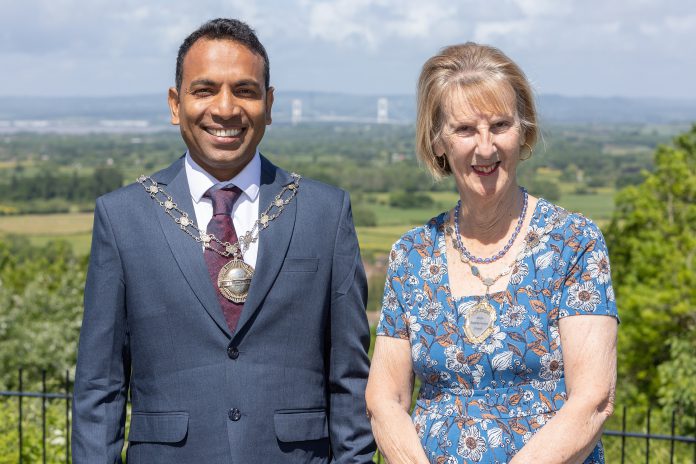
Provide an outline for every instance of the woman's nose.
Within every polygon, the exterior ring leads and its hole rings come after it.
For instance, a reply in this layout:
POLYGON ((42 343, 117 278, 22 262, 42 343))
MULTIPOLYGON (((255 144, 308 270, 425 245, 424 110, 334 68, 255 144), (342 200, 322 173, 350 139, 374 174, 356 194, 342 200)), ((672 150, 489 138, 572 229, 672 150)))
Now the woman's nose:
POLYGON ((477 142, 475 153, 480 156, 485 158, 492 157, 497 151, 494 141, 494 135, 488 130, 486 129, 478 133, 476 142, 477 142))

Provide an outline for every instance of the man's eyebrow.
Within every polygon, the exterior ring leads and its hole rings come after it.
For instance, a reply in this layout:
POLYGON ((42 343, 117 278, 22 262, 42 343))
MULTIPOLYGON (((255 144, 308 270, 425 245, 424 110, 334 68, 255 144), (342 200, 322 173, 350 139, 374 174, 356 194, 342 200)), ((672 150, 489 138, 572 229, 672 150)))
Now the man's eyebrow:
MULTIPOLYGON (((218 85, 218 83, 210 79, 204 78, 200 78, 202 79, 197 79, 190 82, 189 89, 197 86, 207 86, 214 87, 218 85)), ((252 86, 260 88, 261 84, 253 79, 244 79, 234 83, 234 87, 245 86, 252 86)))
POLYGON ((243 86, 248 85, 252 86, 261 87, 261 84, 255 80, 251 79, 244 79, 235 83, 235 86, 243 86))
POLYGON ((205 86, 213 86, 218 85, 213 80, 207 79, 203 78, 205 79, 198 79, 193 81, 189 84, 189 88, 196 86, 202 85, 205 86))

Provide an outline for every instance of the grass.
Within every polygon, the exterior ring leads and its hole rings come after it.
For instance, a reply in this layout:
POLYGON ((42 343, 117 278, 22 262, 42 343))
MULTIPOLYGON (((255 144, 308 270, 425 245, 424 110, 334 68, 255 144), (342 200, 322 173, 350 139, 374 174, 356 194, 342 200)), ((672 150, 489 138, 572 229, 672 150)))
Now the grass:
POLYGON ((392 245, 410 227, 401 225, 395 226, 371 227, 358 227, 357 230, 360 246, 362 252, 370 252, 380 254, 386 254, 390 250, 392 245))
POLYGON ((28 237, 31 244, 35 246, 44 246, 50 242, 61 241, 67 242, 72 248, 74 252, 77 256, 85 256, 90 252, 91 240, 91 232, 82 234, 47 236, 32 236, 28 237))
POLYGON ((0 237, 7 235, 23 236, 33 245, 40 246, 56 240, 68 241, 77 255, 84 255, 89 252, 93 217, 93 213, 66 213, 64 214, 30 215, 0 216, 0 237))
POLYGON ((32 236, 45 236, 68 235, 79 233, 87 233, 91 232, 93 213, 67 213, 62 214, 22 215, 0 217, 0 233, 11 234, 24 234, 32 236))
MULTIPOLYGON (((421 225, 434 216, 452 207, 458 199, 458 194, 454 192, 427 192, 435 200, 433 205, 427 208, 404 209, 388 206, 388 194, 370 194, 364 204, 375 212, 378 225, 374 227, 358 227, 357 232, 363 254, 374 256, 386 255, 395 241, 407 230, 421 225)), ((64 240, 71 244, 77 254, 81 255, 89 253, 93 213, 67 213, 60 214, 0 216, 0 236, 12 234, 26 237, 32 244, 43 245, 53 240, 64 240)), ((610 189, 599 189, 594 193, 582 195, 566 191, 558 203, 569 210, 580 212, 602 225, 609 221, 614 205, 613 201, 614 191, 610 189)))
POLYGON ((579 212, 591 219, 601 224, 608 222, 611 218, 614 206, 614 196, 615 192, 612 190, 601 190, 594 193, 583 195, 570 193, 562 195, 561 199, 558 203, 562 206, 570 211, 579 212))
MULTIPOLYGON (((388 206, 388 193, 370 195, 364 204, 374 212, 377 218, 377 227, 361 227, 357 228, 361 249, 365 253, 376 255, 388 253, 393 243, 405 232, 414 227, 422 225, 429 219, 443 211, 448 210, 454 206, 458 199, 458 194, 454 192, 427 192, 434 199, 434 205, 427 208, 401 209, 388 206)), ((588 194, 576 194, 571 190, 564 192, 558 204, 572 212, 579 212, 595 221, 601 226, 607 224, 610 219, 614 206, 614 189, 604 188, 588 194)))

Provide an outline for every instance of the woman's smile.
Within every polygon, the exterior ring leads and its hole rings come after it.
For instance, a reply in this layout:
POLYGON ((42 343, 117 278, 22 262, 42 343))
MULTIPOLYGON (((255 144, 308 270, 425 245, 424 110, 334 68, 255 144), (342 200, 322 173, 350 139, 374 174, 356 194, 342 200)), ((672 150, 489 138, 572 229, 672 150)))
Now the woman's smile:
POLYGON ((500 161, 487 165, 471 165, 472 169, 477 175, 484 176, 489 176, 495 173, 500 165, 500 161))

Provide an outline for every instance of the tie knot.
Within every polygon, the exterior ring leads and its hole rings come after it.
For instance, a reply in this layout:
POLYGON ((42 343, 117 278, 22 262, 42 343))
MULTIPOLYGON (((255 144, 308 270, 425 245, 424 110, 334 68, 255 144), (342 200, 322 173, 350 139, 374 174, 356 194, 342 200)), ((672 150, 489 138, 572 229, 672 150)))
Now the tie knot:
POLYGON ((222 214, 226 215, 230 215, 234 205, 242 192, 240 188, 231 184, 230 186, 215 190, 210 189, 203 195, 206 197, 211 199, 213 207, 213 216, 222 214))

